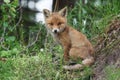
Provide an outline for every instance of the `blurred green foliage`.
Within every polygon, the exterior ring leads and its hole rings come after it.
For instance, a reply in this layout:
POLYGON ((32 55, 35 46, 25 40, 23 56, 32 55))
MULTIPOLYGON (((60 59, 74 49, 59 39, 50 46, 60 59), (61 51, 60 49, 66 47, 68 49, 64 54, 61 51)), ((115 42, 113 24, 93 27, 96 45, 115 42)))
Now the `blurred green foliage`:
POLYGON ((113 19, 113 17, 119 15, 120 11, 120 2, 119 2, 116 0, 91 0, 93 1, 89 0, 87 0, 83 1, 85 0, 81 1, 83 0, 78 0, 76 3, 76 4, 74 8, 69 10, 68 17, 69 24, 76 28, 77 30, 82 32, 86 34, 90 39, 103 33, 105 29, 108 24, 109 21, 113 19), (87 1, 86 3, 84 2, 87 1))
POLYGON ((18 0, 15 0, 10 2, 10 0, 2 0, 5 2, 1 4, 0 9, 0 13, 1 11, 0 16, 0 56, 3 57, 3 56, 5 57, 12 56, 12 55, 17 53, 18 51, 14 49, 17 49, 18 45, 19 44, 15 42, 17 42, 16 39, 17 41, 15 34, 16 36, 16 25, 17 21, 16 23, 16 18, 18 15, 18 11, 16 10, 18 6, 18 0))

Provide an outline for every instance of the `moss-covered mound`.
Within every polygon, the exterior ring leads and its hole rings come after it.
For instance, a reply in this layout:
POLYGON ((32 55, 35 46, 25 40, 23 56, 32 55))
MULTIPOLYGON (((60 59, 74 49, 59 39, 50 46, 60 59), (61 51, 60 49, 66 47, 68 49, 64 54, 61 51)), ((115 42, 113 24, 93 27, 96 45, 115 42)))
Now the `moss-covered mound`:
POLYGON ((96 56, 96 61, 94 69, 94 73, 93 80, 119 80, 120 78, 120 19, 116 18, 118 19, 116 19, 112 21, 111 21, 106 30, 104 35, 103 36, 98 38, 98 42, 96 46, 96 53, 95 58, 96 56))

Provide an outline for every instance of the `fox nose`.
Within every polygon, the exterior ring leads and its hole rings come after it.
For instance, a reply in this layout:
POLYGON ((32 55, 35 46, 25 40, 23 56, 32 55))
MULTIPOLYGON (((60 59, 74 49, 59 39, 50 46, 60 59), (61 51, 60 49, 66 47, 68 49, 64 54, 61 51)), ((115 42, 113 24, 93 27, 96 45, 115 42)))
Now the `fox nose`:
POLYGON ((59 31, 59 29, 56 29, 56 28, 51 31, 54 33, 58 33, 59 31))
POLYGON ((54 33, 57 33, 57 30, 54 30, 54 33))

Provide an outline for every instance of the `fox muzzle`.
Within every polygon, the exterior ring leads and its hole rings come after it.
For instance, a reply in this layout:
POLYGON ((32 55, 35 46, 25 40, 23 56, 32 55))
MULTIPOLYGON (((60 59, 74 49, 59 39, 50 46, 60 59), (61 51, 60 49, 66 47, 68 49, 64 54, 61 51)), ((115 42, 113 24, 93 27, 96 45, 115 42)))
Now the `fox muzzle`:
POLYGON ((55 28, 51 31, 54 33, 59 33, 61 31, 57 28, 55 28))

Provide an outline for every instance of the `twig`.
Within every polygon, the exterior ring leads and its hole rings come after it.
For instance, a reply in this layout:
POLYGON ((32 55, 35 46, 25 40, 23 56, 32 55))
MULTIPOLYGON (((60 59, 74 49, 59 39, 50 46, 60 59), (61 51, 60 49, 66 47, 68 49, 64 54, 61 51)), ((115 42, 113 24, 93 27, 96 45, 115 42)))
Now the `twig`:
POLYGON ((18 21, 14 27, 18 26, 22 19, 22 13, 23 13, 21 5, 19 5, 21 6, 17 9, 20 10, 20 16, 18 21))
POLYGON ((0 61, 6 61, 8 59, 4 58, 0 58, 0 61))
POLYGON ((48 40, 47 42, 48 36, 50 35, 47 30, 47 34, 45 40, 45 44, 44 42, 45 49, 47 46, 47 44, 48 40))
POLYGON ((59 5, 59 0, 56 0, 55 5, 54 11, 56 11, 58 9, 59 5))
POLYGON ((0 41, 1 47, 6 50, 8 50, 10 49, 4 46, 3 45, 4 39, 4 35, 6 31, 6 27, 4 27, 3 33, 1 38, 0 41))
MULTIPOLYGON (((9 50, 9 48, 5 47, 3 44, 4 39, 3 37, 3 41, 0 41, 1 45, 2 48, 6 50, 9 50)), ((1 38, 1 40, 2 40, 2 39, 1 38)))
POLYGON ((38 40, 40 32, 40 29, 39 32, 37 34, 35 41, 34 41, 25 48, 28 48, 35 44, 38 40))

